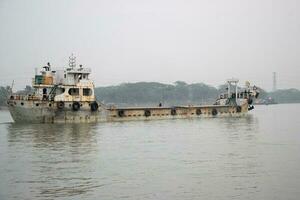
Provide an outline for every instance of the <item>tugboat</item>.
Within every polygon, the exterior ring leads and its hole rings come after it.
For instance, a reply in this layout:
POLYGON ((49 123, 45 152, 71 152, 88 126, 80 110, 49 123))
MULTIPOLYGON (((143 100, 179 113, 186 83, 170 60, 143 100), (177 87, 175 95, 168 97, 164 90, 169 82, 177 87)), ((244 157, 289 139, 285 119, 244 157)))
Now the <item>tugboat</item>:
POLYGON ((77 66, 75 56, 69 57, 69 66, 62 69, 53 69, 49 63, 41 69, 39 73, 36 69, 36 74, 32 81, 32 85, 34 89, 34 93, 26 95, 11 94, 7 101, 8 107, 13 119, 17 123, 89 123, 118 121, 141 120, 169 119, 184 118, 218 117, 225 116, 233 117, 234 116, 242 116, 255 107, 252 104, 254 99, 258 97, 259 92, 255 86, 251 86, 248 82, 245 88, 238 88, 238 79, 231 79, 227 80, 227 92, 219 97, 213 105, 185 106, 162 107, 161 105, 154 107, 124 107, 124 108, 112 106, 109 107, 96 100, 93 81, 88 78, 92 70, 81 65, 77 66))

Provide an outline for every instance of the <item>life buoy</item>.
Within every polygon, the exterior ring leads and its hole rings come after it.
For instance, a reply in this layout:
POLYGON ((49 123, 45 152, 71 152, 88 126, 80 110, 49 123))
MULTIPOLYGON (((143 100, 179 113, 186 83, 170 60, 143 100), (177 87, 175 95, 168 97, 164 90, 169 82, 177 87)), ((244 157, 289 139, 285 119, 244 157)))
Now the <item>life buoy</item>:
POLYGON ((199 108, 197 109, 196 110, 196 115, 201 115, 202 113, 201 109, 199 108))
POLYGON ((248 111, 252 110, 253 108, 254 110, 254 106, 253 105, 248 107, 248 111))
POLYGON ((72 108, 74 111, 78 111, 80 108, 80 103, 79 102, 75 102, 72 104, 72 108))
POLYGON ((120 117, 124 117, 125 115, 125 114, 124 110, 119 110, 118 113, 119 118, 120 117))
POLYGON ((144 112, 144 116, 148 117, 151 116, 151 111, 149 110, 145 110, 144 112))
POLYGON ((63 101, 61 101, 57 103, 57 108, 61 110, 63 109, 65 105, 63 101))
POLYGON ((216 110, 215 107, 212 111, 212 115, 214 116, 218 114, 217 108, 216 110))
POLYGON ((239 113, 243 110, 242 109, 241 106, 237 106, 236 108, 236 112, 239 113))
POLYGON ((91 111, 97 111, 99 107, 97 102, 95 101, 96 102, 92 102, 90 106, 91 107, 91 111))
POLYGON ((177 114, 176 109, 177 108, 172 108, 171 111, 171 115, 173 115, 173 116, 177 114))

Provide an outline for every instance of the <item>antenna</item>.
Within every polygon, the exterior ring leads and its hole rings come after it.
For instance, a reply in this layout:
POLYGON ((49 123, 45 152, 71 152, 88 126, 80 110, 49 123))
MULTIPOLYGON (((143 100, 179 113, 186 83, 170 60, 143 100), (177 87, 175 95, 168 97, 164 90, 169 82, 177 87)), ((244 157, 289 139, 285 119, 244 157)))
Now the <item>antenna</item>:
POLYGON ((10 90, 10 95, 12 95, 13 91, 14 84, 14 80, 13 79, 10 90))
POLYGON ((76 67, 76 58, 73 54, 73 52, 69 58, 69 67, 72 68, 76 67))

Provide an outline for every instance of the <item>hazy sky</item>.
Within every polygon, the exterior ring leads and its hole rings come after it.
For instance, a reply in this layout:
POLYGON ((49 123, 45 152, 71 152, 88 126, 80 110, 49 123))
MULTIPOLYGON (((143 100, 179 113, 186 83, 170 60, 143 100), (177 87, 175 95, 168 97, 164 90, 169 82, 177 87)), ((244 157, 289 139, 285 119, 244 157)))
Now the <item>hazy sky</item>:
POLYGON ((32 0, 0 0, 0 85, 10 85, 14 79, 18 89, 27 84, 31 84, 31 78, 34 74, 34 68, 45 65, 49 61, 55 67, 65 66, 68 62, 68 56, 73 52, 77 57, 77 63, 92 68, 93 73, 92 77, 97 86, 116 84, 125 82, 154 81, 169 83, 179 80, 189 83, 202 82, 216 86, 223 83, 227 78, 234 77, 239 78, 243 84, 245 80, 270 90, 272 86, 272 72, 276 71, 278 75, 278 88, 300 88, 300 0, 197 0, 193 1, 187 0, 178 1, 174 0, 116 0, 96 1, 32 0))

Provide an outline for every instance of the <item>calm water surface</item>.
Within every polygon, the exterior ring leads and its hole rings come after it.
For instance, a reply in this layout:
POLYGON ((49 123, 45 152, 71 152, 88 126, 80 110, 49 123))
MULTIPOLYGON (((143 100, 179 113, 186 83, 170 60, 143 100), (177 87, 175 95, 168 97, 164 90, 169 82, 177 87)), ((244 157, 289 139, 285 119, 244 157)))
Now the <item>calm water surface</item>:
POLYGON ((0 111, 0 199, 123 199, 271 199, 300 199, 300 104, 257 106, 250 116, 242 118, 220 118, 185 120, 142 121, 121 123, 77 124, 58 125, 52 124, 13 124, 8 111, 0 111))

